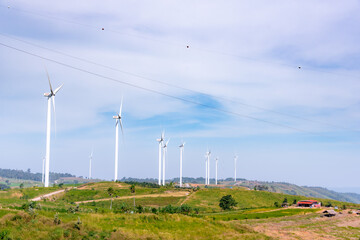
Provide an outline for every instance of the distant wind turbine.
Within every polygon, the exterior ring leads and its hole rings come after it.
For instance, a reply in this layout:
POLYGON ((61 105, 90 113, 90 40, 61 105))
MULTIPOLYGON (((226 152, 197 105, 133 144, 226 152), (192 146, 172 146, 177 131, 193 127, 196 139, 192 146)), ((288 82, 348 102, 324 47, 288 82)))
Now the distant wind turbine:
POLYGON ((92 177, 91 175, 92 171, 91 173, 92 168, 92 164, 93 154, 93 149, 89 157, 89 179, 93 178, 92 177))
POLYGON ((165 178, 166 180, 165 173, 166 169, 165 168, 167 148, 168 144, 170 140, 170 138, 163 146, 163 172, 162 181, 162 185, 165 186, 165 178))
MULTIPOLYGON (((49 172, 50 152, 50 143, 51 123, 51 104, 52 102, 55 118, 56 118, 55 105, 55 96, 59 90, 60 90, 63 85, 63 84, 54 90, 52 88, 49 75, 46 69, 45 68, 50 88, 50 93, 44 93, 44 97, 47 97, 48 104, 47 111, 47 123, 46 142, 46 146, 45 167, 45 174, 44 185, 45 187, 49 187, 49 172)), ((56 130, 56 119, 55 120, 55 132, 56 130)))
POLYGON ((158 176, 158 185, 161 185, 161 158, 162 146, 164 139, 164 130, 161 134, 161 138, 156 140, 159 142, 159 166, 157 167, 159 167, 158 171, 159 169, 158 176))
POLYGON ((237 160, 238 156, 236 155, 235 154, 234 161, 234 182, 236 183, 237 178, 236 174, 237 166, 237 160))
POLYGON ((115 116, 113 116, 113 119, 116 119, 115 130, 115 165, 115 171, 114 182, 116 182, 118 178, 118 129, 119 125, 120 125, 122 133, 122 137, 123 135, 123 128, 121 119, 122 119, 121 115, 122 109, 123 100, 122 98, 119 113, 115 116))
POLYGON ((215 162, 216 167, 215 170, 215 185, 217 185, 218 175, 218 157, 216 157, 215 162))
POLYGON ((182 187, 182 165, 183 153, 185 142, 184 142, 179 146, 180 150, 180 187, 182 187))
POLYGON ((206 179, 205 183, 206 185, 210 184, 210 158, 211 152, 209 149, 206 153, 205 158, 206 156, 206 179))

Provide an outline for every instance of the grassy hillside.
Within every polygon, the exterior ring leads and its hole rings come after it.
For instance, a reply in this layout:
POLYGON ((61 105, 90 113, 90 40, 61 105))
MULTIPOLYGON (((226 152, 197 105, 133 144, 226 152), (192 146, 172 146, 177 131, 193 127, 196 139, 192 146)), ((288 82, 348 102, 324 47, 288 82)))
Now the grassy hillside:
MULTIPOLYGON (((282 203, 283 199, 287 198, 290 203, 301 198, 296 196, 260 191, 246 190, 242 188, 224 189, 217 188, 196 190, 178 189, 170 186, 153 188, 137 186, 134 196, 129 189, 130 185, 125 183, 102 182, 81 185, 74 189, 74 185, 66 185, 62 188, 57 187, 49 188, 35 187, 23 189, 12 189, 0 192, 0 239, 271 239, 271 238, 248 225, 248 221, 253 220, 273 221, 273 219, 285 219, 296 216, 300 217, 305 216, 315 219, 319 218, 318 209, 280 208, 274 207, 274 202, 282 203), (228 194, 232 195, 239 204, 234 210, 226 211, 221 210, 218 204, 221 197, 228 194), (44 200, 37 202, 30 202, 26 199, 63 189, 67 190, 44 200), (114 191, 111 210, 111 199, 107 191, 110 186, 114 191), (135 195, 136 208, 132 207, 135 195)), ((359 205, 332 201, 333 205, 359 207, 359 205)))

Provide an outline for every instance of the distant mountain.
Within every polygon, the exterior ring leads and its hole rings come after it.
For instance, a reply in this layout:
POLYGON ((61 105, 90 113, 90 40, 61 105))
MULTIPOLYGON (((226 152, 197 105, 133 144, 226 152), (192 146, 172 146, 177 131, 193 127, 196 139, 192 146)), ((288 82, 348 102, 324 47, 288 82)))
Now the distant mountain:
POLYGON ((257 186, 258 187, 262 187, 268 191, 273 192, 283 193, 293 195, 299 195, 308 197, 319 198, 331 199, 340 201, 356 203, 360 203, 360 194, 352 193, 340 193, 321 187, 297 186, 298 185, 282 182, 267 182, 255 181, 241 180, 236 185, 247 187, 253 189, 257 186))
MULTIPOLYGON (((26 171, 21 170, 5 169, 1 169, 0 167, 0 177, 6 178, 10 178, 26 180, 37 181, 41 182, 42 178, 42 174, 40 173, 31 173, 30 169, 29 169, 26 171)), ((68 173, 58 173, 50 172, 49 176, 50 178, 51 183, 52 182, 59 179, 63 177, 74 177, 76 176, 68 173)))

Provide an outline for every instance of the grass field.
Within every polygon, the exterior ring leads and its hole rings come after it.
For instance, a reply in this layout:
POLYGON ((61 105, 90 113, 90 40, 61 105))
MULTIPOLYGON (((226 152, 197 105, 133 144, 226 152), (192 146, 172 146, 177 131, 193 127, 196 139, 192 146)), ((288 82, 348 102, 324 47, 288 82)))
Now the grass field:
MULTIPOLYGON (((129 185, 124 183, 102 182, 78 185, 76 189, 69 189, 74 186, 63 185, 69 190, 51 197, 47 200, 43 200, 36 203, 30 203, 28 199, 41 195, 59 190, 59 187, 46 188, 36 187, 21 189, 13 189, 0 192, 0 239, 278 239, 278 234, 282 232, 291 232, 295 235, 302 230, 310 231, 316 236, 321 233, 325 236, 338 237, 342 234, 348 239, 360 233, 360 220, 357 226, 352 222, 349 226, 345 224, 338 226, 336 222, 332 223, 332 228, 339 233, 328 233, 324 230, 318 231, 313 226, 318 225, 320 229, 326 229, 317 209, 279 208, 274 207, 274 202, 282 203, 283 199, 287 198, 290 203, 294 200, 304 199, 296 196, 258 191, 252 191, 241 188, 225 189, 214 188, 195 191, 168 187, 150 188, 136 186, 136 204, 137 208, 133 209, 133 196, 129 189, 129 185), (231 194, 238 203, 235 209, 228 211, 220 210, 219 201, 222 196, 231 194), (188 211, 181 214, 168 212, 162 209, 179 209, 182 204, 188 206, 188 211), (108 190, 109 186, 113 188, 115 193, 113 198, 111 211, 108 190), (293 222, 292 226, 282 226, 283 222, 293 222), (74 204, 79 201, 90 201, 85 203, 74 204), (143 210, 138 210, 139 204, 143 210)), ((341 206, 345 204, 359 207, 359 205, 331 201, 335 205, 341 206)), ((352 218, 349 213, 342 216, 352 218)))

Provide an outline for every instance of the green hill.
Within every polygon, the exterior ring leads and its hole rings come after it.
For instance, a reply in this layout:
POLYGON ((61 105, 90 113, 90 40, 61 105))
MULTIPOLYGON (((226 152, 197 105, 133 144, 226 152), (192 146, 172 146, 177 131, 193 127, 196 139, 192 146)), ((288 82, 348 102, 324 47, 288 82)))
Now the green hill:
MULTIPOLYGON (((51 188, 36 187, 7 189, 0 191, 0 239, 272 239, 265 234, 259 232, 248 225, 248 220, 261 220, 267 222, 271 219, 307 218, 318 219, 318 209, 285 208, 275 207, 274 202, 281 204, 286 199, 290 204, 296 200, 306 198, 286 194, 261 191, 248 190, 242 187, 224 188, 202 188, 184 189, 176 188, 170 185, 164 187, 148 184, 135 183, 135 193, 130 192, 130 184, 119 182, 99 182, 83 184, 55 186, 51 188), (219 206, 219 201, 223 195, 232 195, 238 204, 235 208, 229 211, 223 211, 219 206), (50 193, 56 193, 37 202, 32 202, 27 199, 50 193)), ((327 200, 333 205, 349 208, 359 208, 359 205, 331 200, 327 200)))

